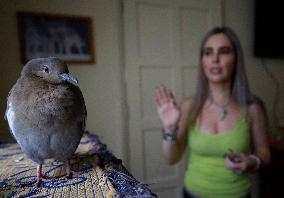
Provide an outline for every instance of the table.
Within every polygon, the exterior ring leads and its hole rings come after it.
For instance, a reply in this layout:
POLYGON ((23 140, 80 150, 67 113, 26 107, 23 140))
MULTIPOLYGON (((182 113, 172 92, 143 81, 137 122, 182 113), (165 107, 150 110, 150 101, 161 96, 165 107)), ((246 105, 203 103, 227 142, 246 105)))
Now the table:
POLYGON ((0 198, 4 197, 8 198, 21 197, 81 197, 112 198, 134 197, 149 198, 153 198, 157 196, 152 193, 148 186, 136 180, 127 170, 123 165, 121 160, 117 159, 107 148, 105 144, 101 143, 98 137, 86 131, 83 136, 76 152, 70 161, 72 170, 75 173, 71 179, 61 177, 65 170, 62 162, 51 159, 46 161, 43 166, 43 171, 47 178, 42 181, 38 187, 32 182, 36 179, 36 164, 23 154, 19 145, 15 143, 11 144, 0 144, 0 198))

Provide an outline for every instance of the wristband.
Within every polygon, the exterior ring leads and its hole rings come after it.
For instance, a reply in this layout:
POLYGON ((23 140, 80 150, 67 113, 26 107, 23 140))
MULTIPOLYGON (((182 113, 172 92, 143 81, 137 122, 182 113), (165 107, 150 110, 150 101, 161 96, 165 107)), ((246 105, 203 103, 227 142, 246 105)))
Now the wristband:
POLYGON ((254 159, 256 161, 256 165, 254 169, 253 170, 255 171, 259 169, 261 165, 261 159, 256 155, 252 154, 250 155, 249 156, 249 157, 254 159))
POLYGON ((162 136, 163 140, 167 141, 168 142, 173 142, 177 140, 177 127, 173 132, 169 133, 167 133, 163 130, 165 129, 162 129, 162 136))

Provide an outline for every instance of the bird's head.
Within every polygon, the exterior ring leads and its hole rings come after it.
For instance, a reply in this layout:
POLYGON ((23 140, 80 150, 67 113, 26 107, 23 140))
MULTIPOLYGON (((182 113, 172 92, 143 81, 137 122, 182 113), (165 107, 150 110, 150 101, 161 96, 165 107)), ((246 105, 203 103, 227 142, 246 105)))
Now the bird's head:
POLYGON ((78 84, 78 80, 76 78, 69 74, 69 71, 67 66, 63 61, 58 58, 54 57, 51 57, 47 58, 38 58, 30 60, 24 67, 21 74, 24 77, 35 79, 43 80, 53 84, 58 84, 66 82, 66 81, 74 84, 78 84))

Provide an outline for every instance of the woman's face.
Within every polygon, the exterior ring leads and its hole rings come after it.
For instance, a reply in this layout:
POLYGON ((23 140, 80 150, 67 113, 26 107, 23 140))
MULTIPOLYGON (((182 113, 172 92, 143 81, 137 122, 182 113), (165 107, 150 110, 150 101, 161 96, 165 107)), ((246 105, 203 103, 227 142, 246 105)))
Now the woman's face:
POLYGON ((202 62, 203 69, 206 76, 209 81, 209 82, 216 83, 220 83, 230 81, 233 72, 235 60, 235 54, 233 48, 229 39, 226 35, 222 33, 220 33, 210 36, 203 47, 202 62))

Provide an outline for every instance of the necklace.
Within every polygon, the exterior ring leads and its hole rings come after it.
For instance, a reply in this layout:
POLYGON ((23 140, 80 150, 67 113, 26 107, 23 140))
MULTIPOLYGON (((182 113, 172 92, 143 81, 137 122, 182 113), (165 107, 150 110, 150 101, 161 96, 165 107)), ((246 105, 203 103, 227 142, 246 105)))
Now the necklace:
POLYGON ((222 121, 227 117, 229 113, 226 109, 226 108, 230 101, 230 96, 228 100, 224 105, 220 105, 215 102, 212 96, 210 98, 212 103, 217 107, 217 111, 221 114, 221 121, 222 121))

